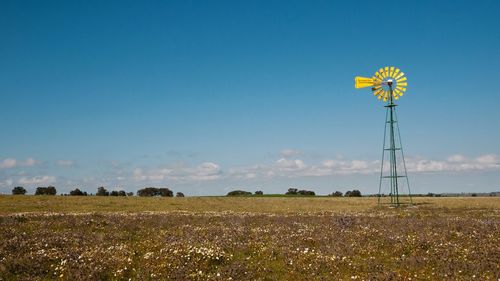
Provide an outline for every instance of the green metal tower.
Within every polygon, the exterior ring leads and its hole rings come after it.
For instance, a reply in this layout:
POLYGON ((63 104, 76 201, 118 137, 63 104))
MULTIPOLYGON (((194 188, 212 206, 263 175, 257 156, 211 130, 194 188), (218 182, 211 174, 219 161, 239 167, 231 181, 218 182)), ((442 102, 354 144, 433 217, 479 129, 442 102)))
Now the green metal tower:
POLYGON ((382 156, 378 197, 378 204, 381 204, 382 188, 383 183, 387 182, 390 188, 390 204, 398 206, 403 202, 400 202, 400 188, 402 187, 400 179, 405 181, 408 192, 409 203, 412 204, 412 201, 408 176, 405 161, 398 121, 397 122, 396 105, 394 102, 392 85, 393 81, 388 79, 387 84, 390 93, 387 105, 385 105, 386 109, 386 118, 385 123, 382 156), (384 173, 384 164, 386 160, 386 150, 389 155, 389 171, 384 173), (398 168, 398 160, 403 163, 398 168), (397 157, 397 152, 400 152, 400 157, 397 157), (389 142, 387 147, 387 138, 389 142))
POLYGON ((378 196, 378 204, 381 205, 381 200, 384 196, 382 188, 388 184, 389 190, 390 204, 397 207, 405 203, 412 204, 411 193, 399 128, 396 112, 396 104, 393 102, 401 97, 406 90, 407 83, 407 79, 399 69, 394 67, 385 67, 376 72, 372 78, 358 77, 355 78, 355 88, 372 87, 373 94, 388 104, 385 105, 386 111, 382 156, 378 196), (407 189, 407 196, 404 196, 409 200, 403 200, 402 194, 404 194, 407 189))

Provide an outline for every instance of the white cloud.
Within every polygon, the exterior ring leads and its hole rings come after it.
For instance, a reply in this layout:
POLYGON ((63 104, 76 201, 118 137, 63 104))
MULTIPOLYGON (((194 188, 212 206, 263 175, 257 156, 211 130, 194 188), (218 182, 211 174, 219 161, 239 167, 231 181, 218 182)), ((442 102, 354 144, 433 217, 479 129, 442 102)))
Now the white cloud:
POLYGON ((285 149, 281 151, 281 157, 286 158, 294 157, 299 155, 302 153, 298 150, 292 149, 285 149))
POLYGON ((133 170, 132 178, 137 181, 151 181, 156 182, 168 180, 168 181, 185 182, 207 181, 216 180, 222 177, 222 172, 218 164, 211 162, 204 162, 197 166, 192 167, 181 165, 169 167, 150 169, 137 168, 133 170))
POLYGON ((220 166, 218 164, 211 162, 205 162, 200 165, 196 168, 187 170, 188 174, 188 177, 192 180, 199 181, 210 180, 214 180, 220 178, 221 174, 220 166))
POLYGON ((29 167, 33 166, 39 162, 37 161, 36 160, 32 158, 29 158, 27 159, 23 162, 21 162, 21 165, 24 166, 29 167))
POLYGON ((465 161, 466 159, 466 157, 462 155, 458 154, 454 154, 456 155, 453 155, 447 158, 447 161, 453 163, 460 163, 465 161))
POLYGON ((0 168, 4 169, 13 168, 17 166, 17 160, 12 158, 5 158, 0 164, 0 168))
POLYGON ((276 161, 275 166, 278 170, 283 171, 291 171, 289 172, 299 171, 305 169, 306 167, 305 163, 301 160, 300 159, 296 159, 292 160, 284 158, 280 158, 280 159, 276 161))
POLYGON ((230 168, 227 173, 229 177, 237 179, 247 179, 262 178, 266 178, 270 177, 274 175, 274 172, 266 166, 258 165, 252 165, 254 166, 242 167, 238 167, 230 168))
POLYGON ((13 185, 14 181, 10 178, 6 179, 2 181, 0 181, 0 186, 5 187, 11 187, 13 185))
POLYGON ((476 158, 475 161, 480 164, 486 165, 490 165, 497 166, 500 164, 500 160, 499 157, 493 154, 486 154, 488 155, 483 155, 479 157, 476 158))
POLYGON ((379 161, 348 160, 343 159, 341 160, 337 159, 333 160, 328 158, 318 165, 313 165, 309 167, 306 171, 305 176, 326 176, 339 175, 362 174, 366 174, 376 172, 379 168, 379 161))
POLYGON ((498 156, 494 154, 487 154, 471 159, 458 154, 449 157, 445 160, 430 160, 418 158, 409 158, 406 163, 408 171, 415 172, 429 172, 458 171, 464 172, 467 171, 484 171, 500 169, 500 160, 498 156))
POLYGON ((32 158, 28 158, 24 161, 22 161, 12 158, 6 158, 0 162, 0 169, 7 169, 19 167, 30 167, 35 165, 39 162, 32 158))
POLYGON ((18 181, 19 184, 24 185, 46 185, 54 183, 56 180, 57 179, 53 176, 44 175, 44 176, 25 177, 21 177, 18 181))
POLYGON ((70 160, 59 160, 55 163, 57 163, 57 165, 64 167, 71 167, 75 165, 74 161, 70 160))

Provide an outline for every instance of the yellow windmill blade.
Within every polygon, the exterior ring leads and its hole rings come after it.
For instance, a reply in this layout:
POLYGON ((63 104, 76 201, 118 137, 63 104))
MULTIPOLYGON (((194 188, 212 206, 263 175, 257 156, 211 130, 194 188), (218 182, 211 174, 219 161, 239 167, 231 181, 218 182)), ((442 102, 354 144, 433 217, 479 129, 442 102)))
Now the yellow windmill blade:
POLYGON ((401 82, 403 83, 398 83, 397 86, 405 86, 406 87, 407 86, 407 82, 401 82))
POLYGON ((374 80, 371 78, 357 76, 356 78, 355 76, 355 88, 361 88, 370 87, 374 85, 374 80))
POLYGON ((389 67, 385 67, 384 72, 386 77, 390 77, 389 74, 389 67))
POLYGON ((376 96, 377 96, 383 92, 385 90, 381 89, 378 89, 376 90, 372 93, 376 96))
POLYGON ((376 75, 372 77, 372 78, 374 82, 374 84, 379 85, 382 83, 382 79, 378 77, 376 75))
POLYGON ((394 79, 397 79, 395 80, 399 79, 404 76, 404 72, 400 72, 400 74, 399 75, 394 77, 394 79))
POLYGON ((393 77, 396 77, 400 71, 400 69, 399 68, 395 68, 395 70, 393 74, 392 73, 393 77))
POLYGON ((377 98, 380 100, 381 99, 385 96, 386 92, 383 88, 382 88, 380 92, 377 94, 377 98))
POLYGON ((398 85, 397 87, 396 85, 396 89, 400 90, 401 92, 405 92, 406 90, 407 89, 403 87, 398 85))
POLYGON ((402 82, 407 81, 407 78, 406 77, 402 77, 398 79, 395 80, 399 83, 402 82))
POLYGON ((390 77, 393 77, 393 75, 395 67, 390 67, 389 74, 390 77))
POLYGON ((398 96, 402 96, 403 94, 404 93, 398 90, 399 89, 394 89, 393 92, 398 96))
POLYGON ((392 95, 394 98, 399 97, 399 96, 394 89, 393 91, 392 89, 392 95))
POLYGON ((385 73, 383 68, 380 68, 378 72, 379 72, 382 77, 382 78, 386 78, 387 76, 385 73))

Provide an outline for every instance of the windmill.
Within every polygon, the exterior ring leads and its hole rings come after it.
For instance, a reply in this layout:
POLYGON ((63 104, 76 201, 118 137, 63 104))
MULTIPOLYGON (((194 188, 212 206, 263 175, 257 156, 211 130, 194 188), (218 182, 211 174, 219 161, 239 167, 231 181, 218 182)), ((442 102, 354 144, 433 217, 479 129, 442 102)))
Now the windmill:
POLYGON ((360 88, 371 87, 374 96, 386 103, 386 114, 383 145, 378 197, 378 204, 380 204, 382 193, 382 186, 388 184, 390 188, 390 204, 394 206, 398 206, 403 203, 400 196, 403 190, 402 187, 405 183, 408 191, 409 204, 412 204, 410 188, 404 156, 396 113, 396 105, 393 100, 398 100, 405 93, 407 86, 407 79, 404 73, 397 68, 392 66, 390 67, 381 68, 370 78, 355 76, 355 88, 360 88), (389 165, 384 171, 384 164, 386 156, 388 151, 389 165))

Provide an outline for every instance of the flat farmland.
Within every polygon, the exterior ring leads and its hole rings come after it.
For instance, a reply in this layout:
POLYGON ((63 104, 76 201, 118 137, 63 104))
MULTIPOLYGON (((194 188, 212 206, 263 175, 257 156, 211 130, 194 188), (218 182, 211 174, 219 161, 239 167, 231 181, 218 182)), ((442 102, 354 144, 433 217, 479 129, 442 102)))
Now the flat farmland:
POLYGON ((174 198, 31 196, 0 196, 0 280, 279 280, 497 280, 500 276, 500 198, 415 198, 415 205, 398 208, 377 205, 377 198, 283 197, 196 197, 174 198))

